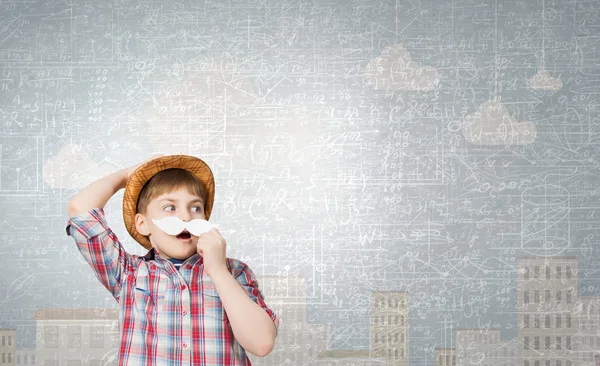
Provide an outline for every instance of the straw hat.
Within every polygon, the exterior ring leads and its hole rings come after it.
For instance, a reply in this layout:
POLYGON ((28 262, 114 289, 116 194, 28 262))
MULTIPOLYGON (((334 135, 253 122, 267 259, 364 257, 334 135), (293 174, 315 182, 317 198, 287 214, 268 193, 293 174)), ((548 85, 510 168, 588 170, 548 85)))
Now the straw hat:
POLYGON ((159 172, 167 169, 174 168, 184 169, 194 174, 204 185, 207 195, 204 209, 206 220, 210 217, 214 200, 214 192, 215 188, 214 179, 212 172, 208 165, 202 160, 193 156, 187 155, 168 155, 147 161, 131 173, 126 185, 123 200, 123 217, 126 229, 133 238, 145 248, 149 250, 152 246, 148 237, 143 235, 138 232, 135 226, 135 219, 137 204, 140 192, 147 181, 159 172))

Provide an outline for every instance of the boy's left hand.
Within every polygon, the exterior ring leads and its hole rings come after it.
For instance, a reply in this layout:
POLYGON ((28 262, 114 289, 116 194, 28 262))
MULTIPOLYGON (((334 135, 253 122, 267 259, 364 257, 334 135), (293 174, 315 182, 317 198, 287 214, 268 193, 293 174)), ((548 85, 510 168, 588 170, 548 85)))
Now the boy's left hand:
POLYGON ((226 268, 226 242, 217 228, 213 228, 210 230, 200 235, 197 242, 197 253, 203 257, 204 270, 209 276, 222 268, 226 268))

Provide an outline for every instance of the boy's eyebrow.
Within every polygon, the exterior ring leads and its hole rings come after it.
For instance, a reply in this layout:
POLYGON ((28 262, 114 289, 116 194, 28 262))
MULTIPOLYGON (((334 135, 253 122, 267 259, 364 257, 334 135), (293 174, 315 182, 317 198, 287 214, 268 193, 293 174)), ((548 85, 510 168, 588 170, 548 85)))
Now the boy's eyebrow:
MULTIPOLYGON (((163 198, 158 201, 160 202, 164 201, 173 202, 178 202, 178 200, 177 199, 167 198, 163 198)), ((202 202, 203 204, 203 200, 199 198, 194 198, 196 199, 193 199, 189 202, 202 202)))

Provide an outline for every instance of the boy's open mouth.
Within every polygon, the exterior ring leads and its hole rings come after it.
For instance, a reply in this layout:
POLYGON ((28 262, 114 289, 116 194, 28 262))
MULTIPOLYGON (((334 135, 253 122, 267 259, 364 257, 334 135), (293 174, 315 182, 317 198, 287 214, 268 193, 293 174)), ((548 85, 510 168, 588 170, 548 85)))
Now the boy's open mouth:
POLYGON ((184 231, 176 236, 179 239, 190 239, 191 237, 191 233, 190 233, 186 230, 184 230, 184 231))

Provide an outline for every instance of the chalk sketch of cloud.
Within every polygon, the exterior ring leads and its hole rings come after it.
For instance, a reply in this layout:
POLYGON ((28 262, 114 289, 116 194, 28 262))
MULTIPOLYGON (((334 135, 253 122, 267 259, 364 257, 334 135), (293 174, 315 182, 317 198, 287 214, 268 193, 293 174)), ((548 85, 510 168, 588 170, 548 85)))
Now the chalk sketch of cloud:
POLYGON ((536 128, 533 123, 526 121, 515 121, 510 115, 506 107, 501 103, 497 101, 488 101, 480 106, 478 110, 465 118, 465 122, 463 126, 463 134, 467 140, 472 144, 479 145, 519 145, 530 144, 535 140, 536 134, 536 128))
POLYGON ((439 82, 437 69, 427 66, 423 66, 418 62, 412 60, 410 54, 400 44, 395 44, 385 49, 382 54, 369 62, 366 67, 365 76, 367 83, 377 89, 429 90, 437 88, 439 82))
POLYGON ((82 188, 102 177, 114 172, 119 168, 108 164, 99 164, 90 159, 85 147, 69 144, 62 147, 56 155, 52 156, 45 161, 44 168, 44 182, 53 188, 82 188))
POLYGON ((547 70, 541 69, 534 76, 529 79, 529 83, 530 87, 536 90, 552 90, 556 91, 562 88, 563 84, 561 80, 557 78, 553 78, 547 70))

